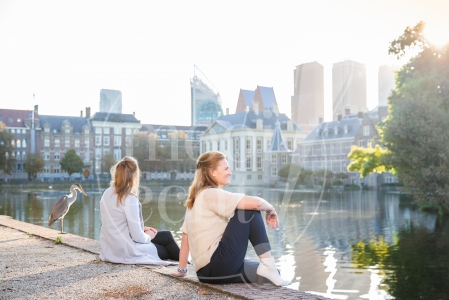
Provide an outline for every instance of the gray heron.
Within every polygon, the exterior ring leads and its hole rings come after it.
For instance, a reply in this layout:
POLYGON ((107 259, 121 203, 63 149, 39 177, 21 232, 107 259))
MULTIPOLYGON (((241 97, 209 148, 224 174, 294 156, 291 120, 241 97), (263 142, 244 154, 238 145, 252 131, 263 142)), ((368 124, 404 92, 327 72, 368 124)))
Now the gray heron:
POLYGON ((69 194, 64 196, 59 199, 53 208, 50 216, 48 225, 51 226, 55 221, 59 219, 60 221, 61 233, 65 233, 63 231, 63 219, 69 210, 70 206, 74 203, 77 198, 77 194, 76 190, 78 190, 84 194, 86 197, 87 195, 79 184, 73 184, 70 188, 70 192, 69 194))

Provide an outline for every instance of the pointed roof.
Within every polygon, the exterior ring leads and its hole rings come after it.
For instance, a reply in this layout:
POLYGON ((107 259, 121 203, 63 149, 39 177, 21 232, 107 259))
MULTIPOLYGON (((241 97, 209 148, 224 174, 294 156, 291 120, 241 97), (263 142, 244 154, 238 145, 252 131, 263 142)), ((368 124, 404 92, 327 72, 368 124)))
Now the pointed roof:
POLYGON ((240 89, 239 96, 236 108, 236 113, 241 111, 245 111, 246 109, 246 107, 252 108, 252 105, 254 97, 255 91, 250 90, 246 90, 240 89))
POLYGON ((275 96, 274 91, 272 87, 269 87, 257 86, 254 97, 253 103, 259 103, 259 109, 260 111, 264 111, 266 109, 272 109, 277 102, 275 96))
POLYGON ((288 146, 283 137, 282 134, 279 120, 276 120, 274 132, 271 140, 269 152, 289 152, 288 146))

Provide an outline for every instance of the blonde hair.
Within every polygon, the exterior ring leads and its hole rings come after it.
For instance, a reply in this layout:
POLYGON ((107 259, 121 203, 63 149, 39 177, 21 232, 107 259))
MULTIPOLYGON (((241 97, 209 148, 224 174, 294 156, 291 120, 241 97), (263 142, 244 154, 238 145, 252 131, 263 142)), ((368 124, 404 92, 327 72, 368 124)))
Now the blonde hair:
POLYGON ((125 201, 127 196, 131 194, 138 197, 139 193, 140 178, 141 174, 137 161, 134 157, 127 156, 110 168, 112 180, 109 185, 114 188, 114 190, 117 195, 117 207, 120 204, 125 205, 125 201))
POLYGON ((212 187, 216 188, 218 185, 217 183, 211 175, 209 171, 216 169, 216 168, 221 160, 226 159, 226 156, 222 152, 214 151, 204 152, 198 159, 197 162, 197 170, 195 176, 191 185, 189 189, 189 194, 188 198, 185 203, 185 206, 190 209, 193 207, 195 200, 196 196, 203 190, 207 188, 212 187))

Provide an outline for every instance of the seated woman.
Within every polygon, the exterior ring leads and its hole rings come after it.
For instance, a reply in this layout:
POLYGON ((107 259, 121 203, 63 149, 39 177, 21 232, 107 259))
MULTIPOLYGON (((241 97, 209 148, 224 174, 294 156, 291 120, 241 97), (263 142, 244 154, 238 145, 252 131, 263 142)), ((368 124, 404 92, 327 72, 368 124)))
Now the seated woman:
POLYGON ((261 211, 265 211, 265 220, 272 229, 279 225, 278 217, 273 206, 261 198, 226 191, 222 188, 230 183, 231 172, 225 156, 222 152, 211 151, 201 155, 197 162, 197 170, 189 191, 189 195, 186 204, 187 208, 184 223, 181 229, 183 233, 178 272, 171 274, 175 276, 185 276, 187 272, 187 262, 189 251, 193 260, 196 273, 200 282, 224 284, 223 283, 259 282, 264 278, 279 286, 291 285, 290 281, 283 279, 275 266, 275 261, 270 253, 271 249, 263 221, 261 211), (244 259, 248 245, 249 239, 260 259, 260 263, 244 259))
POLYGON ((179 248, 175 241, 170 231, 162 231, 158 232, 153 228, 144 226, 142 215, 141 205, 138 198, 139 191, 140 177, 141 176, 137 160, 131 157, 125 157, 111 168, 111 174, 113 179, 110 186, 103 194, 100 202, 101 228, 100 236, 101 250, 99 258, 104 261, 127 264, 150 264, 165 265, 174 264, 164 260, 169 259, 175 261, 179 261, 179 248))

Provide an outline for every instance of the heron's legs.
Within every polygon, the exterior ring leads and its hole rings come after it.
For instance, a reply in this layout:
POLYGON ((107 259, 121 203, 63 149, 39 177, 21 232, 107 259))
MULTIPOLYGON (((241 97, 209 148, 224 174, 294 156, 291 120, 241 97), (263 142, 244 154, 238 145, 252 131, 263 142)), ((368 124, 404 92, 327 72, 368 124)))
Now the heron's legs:
POLYGON ((60 218, 61 233, 62 234, 66 233, 63 231, 63 217, 60 218))

